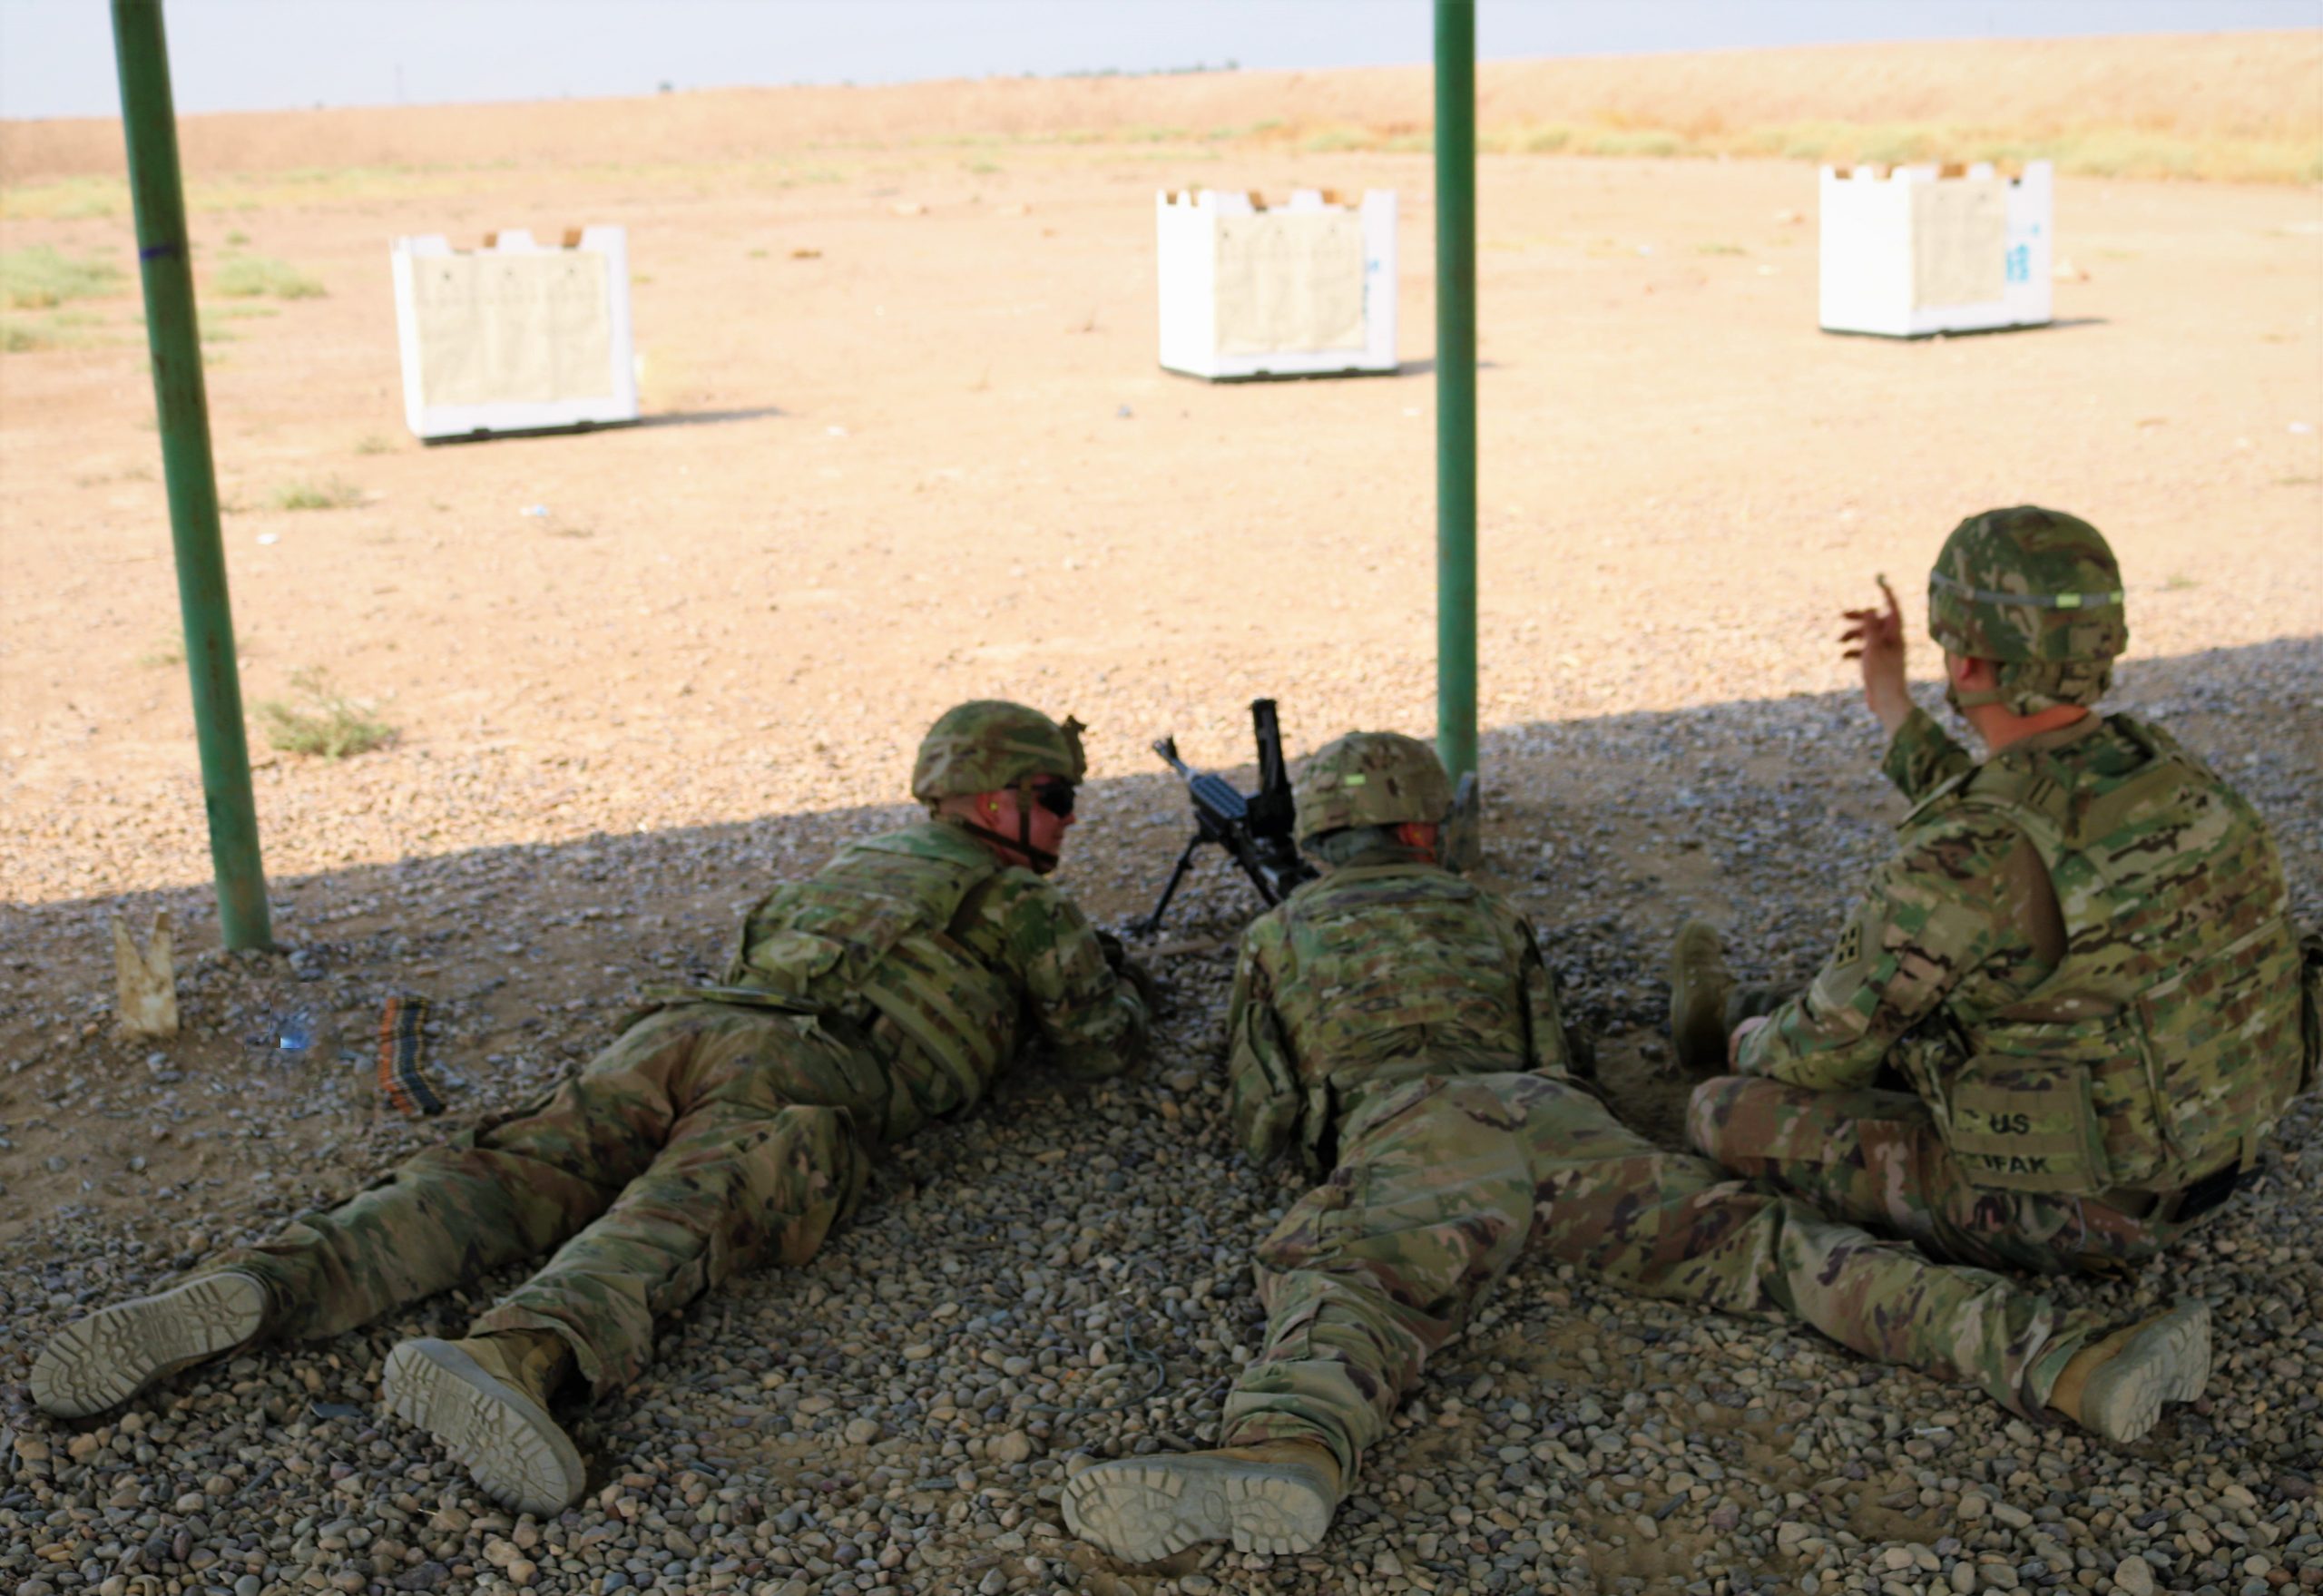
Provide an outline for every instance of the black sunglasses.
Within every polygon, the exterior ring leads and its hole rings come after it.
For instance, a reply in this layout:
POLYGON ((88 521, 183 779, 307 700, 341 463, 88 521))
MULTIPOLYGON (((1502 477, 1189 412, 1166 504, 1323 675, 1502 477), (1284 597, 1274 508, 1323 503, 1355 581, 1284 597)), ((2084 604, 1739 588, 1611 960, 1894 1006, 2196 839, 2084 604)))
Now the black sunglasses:
POLYGON ((1076 788, 1072 783, 1060 781, 1039 784, 1033 789, 1035 799, 1042 808, 1058 818, 1068 818, 1073 815, 1076 802, 1076 788))

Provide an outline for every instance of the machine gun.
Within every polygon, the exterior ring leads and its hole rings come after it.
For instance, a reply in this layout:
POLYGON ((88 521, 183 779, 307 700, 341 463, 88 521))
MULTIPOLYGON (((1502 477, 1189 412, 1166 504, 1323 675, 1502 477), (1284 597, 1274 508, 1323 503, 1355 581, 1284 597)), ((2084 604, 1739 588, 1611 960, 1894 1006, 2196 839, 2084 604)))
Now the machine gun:
POLYGON ((1318 874, 1300 856, 1295 844, 1292 789, 1282 754, 1275 700, 1259 698, 1250 706, 1258 757, 1259 790, 1244 796, 1222 776, 1193 770, 1180 758, 1173 737, 1161 738, 1151 746, 1187 785, 1196 820, 1196 832, 1180 857, 1152 911, 1128 927, 1136 935, 1154 933, 1199 848, 1215 843, 1231 855, 1269 907, 1279 903, 1291 890, 1318 874))

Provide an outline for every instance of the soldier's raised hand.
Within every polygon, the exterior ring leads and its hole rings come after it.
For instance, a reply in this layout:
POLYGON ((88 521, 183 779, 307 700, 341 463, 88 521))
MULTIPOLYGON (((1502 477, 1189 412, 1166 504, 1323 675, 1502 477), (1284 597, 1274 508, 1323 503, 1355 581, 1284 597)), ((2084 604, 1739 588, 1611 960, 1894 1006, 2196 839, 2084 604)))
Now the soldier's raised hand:
POLYGON ((1906 679, 1906 647, 1902 617, 1897 596, 1883 575, 1877 579, 1884 598, 1884 608, 1861 608, 1843 612, 1848 624, 1839 640, 1848 646, 1843 657, 1858 661, 1867 705, 1892 737, 1913 710, 1906 679))

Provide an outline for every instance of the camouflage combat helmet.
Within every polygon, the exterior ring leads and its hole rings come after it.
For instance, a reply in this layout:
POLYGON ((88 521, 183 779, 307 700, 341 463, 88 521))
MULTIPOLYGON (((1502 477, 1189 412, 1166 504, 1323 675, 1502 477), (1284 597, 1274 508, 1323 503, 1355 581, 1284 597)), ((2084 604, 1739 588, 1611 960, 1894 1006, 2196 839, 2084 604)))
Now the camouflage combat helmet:
POLYGON ((1355 826, 1390 826, 1406 822, 1436 823, 1444 819, 1453 802, 1452 785, 1434 749, 1420 740, 1393 731, 1348 733, 1315 752, 1298 778, 1294 788, 1298 842, 1302 847, 1319 836, 1355 826))
POLYGON ((1990 511, 1965 520, 1951 534, 1929 574, 1929 635, 1954 654, 1997 662, 2002 681, 1995 694, 1956 695, 1959 703, 2000 702, 2020 715, 2063 703, 2093 704, 2110 681, 2110 662, 2124 650, 2128 636, 2120 566, 2102 534, 2076 516, 2033 506, 1990 511))
POLYGON ((1005 700, 973 700, 948 710, 931 728, 919 746, 910 788, 915 799, 932 804, 942 798, 1012 788, 1048 776, 1079 783, 1086 771, 1079 721, 1068 718, 1062 726, 1034 709, 1005 700))

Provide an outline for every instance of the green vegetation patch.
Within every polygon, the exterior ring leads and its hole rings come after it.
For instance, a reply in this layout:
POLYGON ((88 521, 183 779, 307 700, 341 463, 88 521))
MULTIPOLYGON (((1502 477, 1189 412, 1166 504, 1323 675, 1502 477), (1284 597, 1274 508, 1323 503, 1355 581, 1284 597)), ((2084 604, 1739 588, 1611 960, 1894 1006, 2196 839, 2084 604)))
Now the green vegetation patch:
POLYGON ((59 342, 45 322, 18 318, 0 317, 0 352, 14 354, 36 352, 56 348, 59 342))
POLYGON ((1675 132, 1664 129, 1622 128, 1600 131, 1584 135, 1574 146, 1583 153, 1613 157, 1661 157, 1702 153, 1675 132))
POLYGON ((0 352, 25 353, 109 342, 101 331, 105 319, 91 311, 65 308, 31 317, 0 316, 0 352))
POLYGON ((77 299, 107 297, 125 291, 124 275, 118 266, 99 257, 73 257, 45 244, 0 252, 0 303, 15 309, 50 308, 77 299))
POLYGON ((137 656, 134 662, 141 668, 154 669, 177 666, 184 663, 186 656, 181 634, 172 634, 158 640, 137 656))
MULTIPOLYGON (((2154 180, 2194 180, 2308 184, 2323 181, 2323 153, 2310 142, 2226 134, 2190 135, 2099 122, 2038 133, 1949 122, 1805 120, 1730 126, 1715 117, 1678 128, 1633 124, 1619 113, 1601 111, 1575 122, 1491 124, 1477 129, 1477 149, 1494 154, 1572 154, 1609 158, 1758 156, 1849 166, 1988 162, 2010 170, 2035 159, 2052 160, 2061 174, 2154 180)), ((1406 127, 1334 122, 1289 124, 1277 121, 1209 130, 1210 142, 1281 142, 1309 152, 1421 152, 1429 149, 1429 134, 1406 127)), ((1083 133, 1063 142, 1136 142, 1143 129, 1119 133, 1083 133)))
POLYGON ((327 291, 320 280, 279 259, 269 257, 250 255, 227 258, 211 275, 211 291, 225 297, 241 299, 267 297, 281 299, 297 299, 323 297, 327 291))
POLYGON ((361 503, 361 490, 355 485, 335 475, 319 483, 303 480, 279 487, 269 500, 271 508, 286 511, 329 510, 351 507, 361 503))
POLYGON ((126 183, 117 177, 75 176, 7 186, 0 191, 0 220, 81 220, 126 214, 129 202, 126 183))
POLYGON ((398 735, 395 727, 377 718, 369 706, 342 694, 322 670, 309 668, 292 673, 289 699, 263 700, 257 707, 269 745, 279 751, 336 760, 391 745, 398 735))

